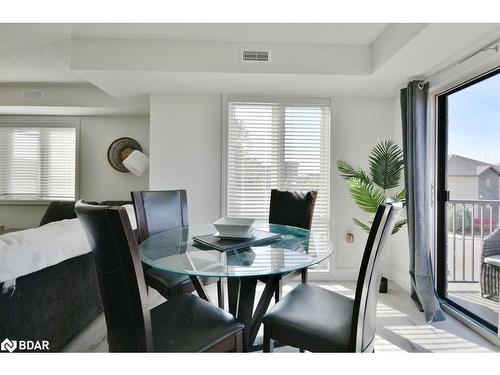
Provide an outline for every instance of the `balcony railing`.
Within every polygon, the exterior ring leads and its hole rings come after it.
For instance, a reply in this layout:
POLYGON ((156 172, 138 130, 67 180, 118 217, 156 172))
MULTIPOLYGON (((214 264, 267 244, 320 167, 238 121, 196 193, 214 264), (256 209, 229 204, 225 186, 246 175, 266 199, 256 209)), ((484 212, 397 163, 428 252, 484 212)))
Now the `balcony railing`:
POLYGON ((448 276, 448 282, 458 282, 462 283, 473 282, 479 282, 480 270, 480 263, 483 240, 491 234, 498 226, 500 215, 500 200, 449 200, 447 209, 448 211, 447 226, 448 236, 447 246, 448 276))

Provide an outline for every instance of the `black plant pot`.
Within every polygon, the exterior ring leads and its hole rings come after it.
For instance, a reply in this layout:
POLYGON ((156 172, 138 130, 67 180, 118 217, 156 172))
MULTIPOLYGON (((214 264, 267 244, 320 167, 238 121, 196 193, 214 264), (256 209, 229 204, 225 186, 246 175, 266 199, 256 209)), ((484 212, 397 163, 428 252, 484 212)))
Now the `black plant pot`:
POLYGON ((380 287, 379 289, 379 293, 387 293, 388 289, 388 279, 382 276, 381 279, 380 287))

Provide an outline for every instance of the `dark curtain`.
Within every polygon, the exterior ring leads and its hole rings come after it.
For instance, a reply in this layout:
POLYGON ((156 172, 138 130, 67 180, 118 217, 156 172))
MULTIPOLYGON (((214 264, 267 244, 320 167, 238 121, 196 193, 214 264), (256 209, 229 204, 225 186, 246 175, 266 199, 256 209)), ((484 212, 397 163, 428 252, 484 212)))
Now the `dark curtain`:
POLYGON ((427 122, 428 84, 423 84, 419 81, 411 81, 407 87, 401 90, 401 106, 404 156, 405 164, 405 183, 407 198, 407 213, 410 259, 411 297, 422 312, 423 310, 427 322, 444 320, 444 316, 441 310, 434 287, 430 250, 429 231, 428 185, 427 174, 429 170, 428 163, 428 127, 427 122))

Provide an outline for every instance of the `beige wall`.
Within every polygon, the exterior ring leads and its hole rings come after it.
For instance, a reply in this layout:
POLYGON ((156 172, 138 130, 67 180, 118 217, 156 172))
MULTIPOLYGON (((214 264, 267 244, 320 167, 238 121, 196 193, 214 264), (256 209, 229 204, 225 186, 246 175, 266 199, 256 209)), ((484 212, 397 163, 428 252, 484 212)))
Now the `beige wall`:
MULTIPOLYGON (((331 259, 332 273, 331 278, 339 280, 356 280, 368 234, 353 223, 353 217, 367 222, 369 215, 361 210, 354 202, 348 190, 346 182, 341 178, 336 167, 336 159, 343 159, 368 171, 368 157, 373 147, 382 140, 393 138, 393 100, 377 98, 355 98, 333 97, 332 102, 332 118, 331 159, 330 163, 331 173, 331 224, 332 242, 334 246, 334 253, 331 259), (351 245, 345 242, 347 232, 353 232, 355 239, 351 245)), ((390 266, 384 272, 389 278, 390 266)))
POLYGON ((220 217, 221 207, 221 128, 222 124, 221 111, 221 95, 201 95, 197 96, 169 95, 152 95, 150 101, 150 144, 151 154, 150 177, 149 185, 151 190, 162 189, 186 189, 188 197, 189 220, 191 224, 211 223, 220 217))
MULTIPOLYGON (((138 177, 128 173, 121 173, 112 169, 107 160, 107 150, 110 144, 114 139, 125 136, 135 138, 141 145, 147 154, 149 150, 149 122, 147 117, 82 117, 80 131, 80 198, 93 200, 130 199, 130 190, 136 190, 148 189, 148 173, 138 177)), ((45 205, 38 206, 26 205, 20 206, 0 205, 0 223, 8 228, 25 228, 37 226, 46 208, 45 205)))

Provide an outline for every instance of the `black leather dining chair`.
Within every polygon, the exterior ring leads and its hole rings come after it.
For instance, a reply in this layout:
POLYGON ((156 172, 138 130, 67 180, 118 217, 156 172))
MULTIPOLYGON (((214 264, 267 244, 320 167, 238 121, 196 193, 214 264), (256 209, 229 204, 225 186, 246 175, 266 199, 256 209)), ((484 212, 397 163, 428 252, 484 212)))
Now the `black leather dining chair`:
POLYGON ((316 199, 318 194, 317 191, 281 191, 273 188, 271 191, 269 217, 269 223, 293 226, 309 230, 311 229, 312 222, 316 199))
POLYGON ((75 205, 75 210, 87 236, 95 262, 107 327, 107 339, 110 352, 144 352, 148 351, 167 352, 236 351, 241 351, 243 324, 239 323, 232 315, 204 300, 191 294, 184 294, 172 298, 150 310, 148 305, 146 288, 143 270, 137 247, 125 207, 99 206, 80 201, 75 205))
MULTIPOLYGON (((187 195, 185 190, 171 190, 169 191, 135 191, 131 192, 132 199, 136 216, 139 243, 158 233, 171 229, 189 226, 188 218, 187 195)), ((177 295, 193 292, 196 288, 188 276, 169 272, 144 265, 146 284, 157 290, 167 300, 177 295)), ((224 296, 221 279, 208 278, 200 278, 201 282, 206 285, 217 282, 218 298, 219 307, 224 308, 224 296)))
POLYGON ((306 284, 300 284, 289 293, 264 316, 264 352, 272 352, 274 340, 282 344, 287 345, 314 352, 374 352, 374 341, 376 329, 376 311, 379 287, 381 278, 386 239, 392 232, 394 225, 402 207, 402 203, 383 203, 377 210, 367 241, 359 273, 354 300, 342 295, 317 286, 306 284))
MULTIPOLYGON (((273 188, 271 191, 269 217, 269 223, 293 226, 309 230, 311 229, 316 199, 318 194, 317 191, 281 191, 273 188)), ((301 275, 302 282, 306 282, 307 278, 307 269, 304 269, 299 272, 295 272, 285 275, 279 282, 275 294, 275 302, 279 301, 281 297, 283 284, 289 279, 301 275)))

